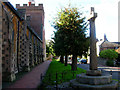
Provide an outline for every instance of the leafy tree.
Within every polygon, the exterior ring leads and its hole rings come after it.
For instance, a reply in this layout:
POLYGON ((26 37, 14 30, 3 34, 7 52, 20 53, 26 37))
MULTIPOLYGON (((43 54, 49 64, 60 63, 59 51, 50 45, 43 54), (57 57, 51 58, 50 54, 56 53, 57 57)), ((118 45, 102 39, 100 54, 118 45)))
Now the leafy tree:
POLYGON ((46 55, 48 58, 49 53, 50 55, 50 50, 48 44, 46 44, 46 55))
POLYGON ((47 58, 51 53, 54 57, 55 55, 53 47, 53 43, 54 44, 52 40, 51 40, 47 42, 46 45, 46 52, 47 58))
POLYGON ((108 49, 106 50, 102 50, 100 53, 100 57, 108 59, 116 59, 118 57, 118 53, 113 49, 108 49))
POLYGON ((85 21, 85 17, 82 17, 82 13, 78 12, 78 9, 76 8, 72 8, 68 7, 70 8, 65 8, 60 10, 62 11, 58 12, 58 16, 55 20, 54 24, 54 28, 58 31, 55 32, 54 42, 55 40, 54 46, 56 50, 55 51, 61 55, 66 55, 66 56, 71 54, 73 55, 72 62, 72 70, 77 70, 77 55, 82 56, 82 54, 86 54, 87 51, 89 46, 88 41, 89 41, 88 39, 90 38, 86 38, 86 33, 85 33, 87 29, 87 22, 85 21))
POLYGON ((63 43, 62 38, 63 40, 61 32, 55 32, 55 37, 53 38, 54 40, 54 46, 53 44, 54 52, 55 52, 57 56, 62 56, 60 58, 60 62, 63 63, 64 63, 64 56, 63 49, 64 49, 63 45, 64 41, 63 43))

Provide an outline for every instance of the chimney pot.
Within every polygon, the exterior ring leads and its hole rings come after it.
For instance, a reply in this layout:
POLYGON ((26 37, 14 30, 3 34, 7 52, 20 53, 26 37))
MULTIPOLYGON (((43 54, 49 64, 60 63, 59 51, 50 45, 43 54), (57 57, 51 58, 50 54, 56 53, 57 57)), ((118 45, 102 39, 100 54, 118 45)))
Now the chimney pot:
POLYGON ((28 2, 28 5, 31 6, 31 2, 28 2))

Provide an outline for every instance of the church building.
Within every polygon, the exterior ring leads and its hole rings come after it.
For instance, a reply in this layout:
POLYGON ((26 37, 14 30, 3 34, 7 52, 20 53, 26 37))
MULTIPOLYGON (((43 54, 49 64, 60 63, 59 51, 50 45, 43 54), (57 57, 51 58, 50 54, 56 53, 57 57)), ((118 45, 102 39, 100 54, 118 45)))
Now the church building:
POLYGON ((0 75, 2 76, 2 81, 14 81, 16 78, 16 74, 20 72, 29 72, 33 67, 38 65, 44 61, 45 59, 45 38, 44 21, 44 9, 43 4, 39 4, 38 6, 35 6, 35 4, 31 2, 29 2, 28 6, 27 4, 23 4, 23 6, 20 6, 20 4, 17 4, 15 9, 13 6, 10 2, 1 2, 0 0, 0 59, 2 63, 1 67, 2 67, 0 71, 1 71, 0 75))

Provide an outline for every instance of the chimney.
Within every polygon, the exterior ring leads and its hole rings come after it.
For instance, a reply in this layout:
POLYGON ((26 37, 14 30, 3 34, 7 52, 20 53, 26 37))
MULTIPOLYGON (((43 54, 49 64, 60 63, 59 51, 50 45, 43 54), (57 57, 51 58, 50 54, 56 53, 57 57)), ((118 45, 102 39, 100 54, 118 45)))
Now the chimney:
POLYGON ((32 5, 30 4, 35 4, 35 1, 33 0, 29 0, 28 4, 29 4, 30 7, 32 5))
POLYGON ((31 4, 31 2, 28 2, 29 7, 31 4))

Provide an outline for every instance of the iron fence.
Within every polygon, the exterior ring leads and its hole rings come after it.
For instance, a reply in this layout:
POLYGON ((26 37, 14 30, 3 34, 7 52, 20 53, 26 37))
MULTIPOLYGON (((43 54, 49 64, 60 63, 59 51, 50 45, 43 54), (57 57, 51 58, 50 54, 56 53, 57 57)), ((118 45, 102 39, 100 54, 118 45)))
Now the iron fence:
POLYGON ((46 75, 41 74, 40 77, 42 81, 42 85, 45 87, 49 85, 53 86, 51 85, 55 86, 56 90, 58 88, 58 84, 60 84, 68 80, 69 82, 70 79, 65 77, 68 77, 69 74, 71 79, 71 76, 72 78, 76 78, 76 72, 74 71, 63 71, 65 72, 61 72, 57 73, 59 72, 53 73, 55 74, 50 73, 46 75), (43 80, 45 81, 42 80, 45 79, 49 81, 47 81, 43 80), (53 76, 54 76, 54 77, 53 78, 53 76))

